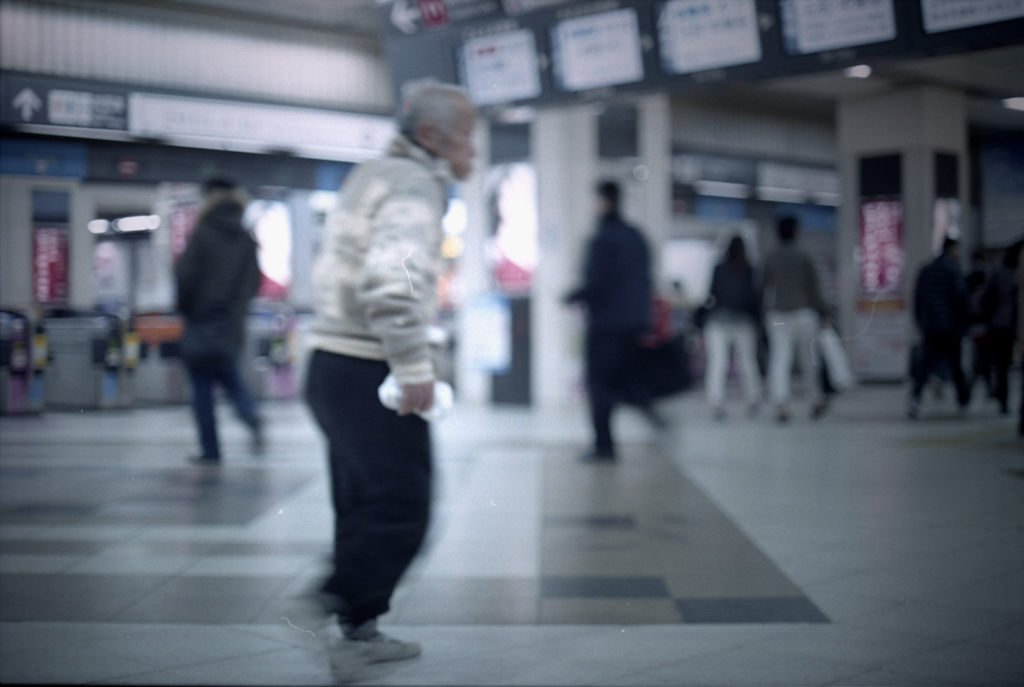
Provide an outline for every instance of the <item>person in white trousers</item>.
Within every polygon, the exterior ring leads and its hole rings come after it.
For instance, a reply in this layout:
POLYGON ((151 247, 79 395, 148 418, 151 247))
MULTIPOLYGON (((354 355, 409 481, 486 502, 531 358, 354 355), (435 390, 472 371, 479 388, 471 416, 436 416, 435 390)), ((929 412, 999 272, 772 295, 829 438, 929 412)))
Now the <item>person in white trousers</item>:
POLYGON ((817 270, 810 256, 796 246, 798 223, 794 217, 787 217, 780 220, 777 226, 780 245, 766 260, 763 279, 763 291, 765 310, 765 323, 769 345, 769 380, 771 397, 776 406, 776 417, 782 423, 790 418, 791 380, 794 358, 798 358, 805 396, 811 401, 811 417, 820 417, 827 409, 827 401, 819 379, 819 368, 815 342, 818 329, 828 323, 827 307, 822 296, 817 270))
POLYGON ((745 401, 750 415, 755 414, 762 394, 761 377, 756 358, 757 324, 760 317, 760 305, 755 283, 753 269, 747 260, 743 239, 736 235, 729 243, 724 260, 714 270, 709 297, 709 313, 704 332, 707 360, 705 375, 705 392, 714 417, 720 420, 726 417, 725 404, 727 376, 731 352, 735 351, 745 401))

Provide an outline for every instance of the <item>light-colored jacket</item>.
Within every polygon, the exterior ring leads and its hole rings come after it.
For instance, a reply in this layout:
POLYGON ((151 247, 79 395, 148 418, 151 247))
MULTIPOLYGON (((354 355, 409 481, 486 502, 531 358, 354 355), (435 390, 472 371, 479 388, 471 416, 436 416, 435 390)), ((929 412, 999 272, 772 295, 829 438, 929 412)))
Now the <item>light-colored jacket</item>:
POLYGON ((446 160, 435 158, 403 136, 394 138, 385 157, 365 162, 350 173, 343 184, 337 206, 328 219, 321 248, 313 267, 314 316, 309 342, 311 348, 365 359, 386 360, 400 385, 426 383, 435 379, 427 331, 436 313, 435 296, 441 260, 442 221, 447 205, 447 188, 453 178, 446 160))

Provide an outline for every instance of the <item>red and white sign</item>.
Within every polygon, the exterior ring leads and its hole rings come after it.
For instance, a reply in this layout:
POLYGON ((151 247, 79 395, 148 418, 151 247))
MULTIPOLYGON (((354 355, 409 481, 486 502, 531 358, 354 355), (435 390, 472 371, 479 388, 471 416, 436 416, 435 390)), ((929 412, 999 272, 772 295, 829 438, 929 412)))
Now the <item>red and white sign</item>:
POLYGON ((901 292, 903 286, 905 263, 902 236, 903 213, 901 200, 897 199, 862 201, 860 215, 860 286, 862 294, 874 296, 901 292))
POLYGON ((416 0, 424 27, 429 28, 435 28, 444 26, 450 23, 450 17, 449 12, 444 0, 416 0))
POLYGON ((69 285, 68 275, 69 271, 69 241, 67 228, 60 226, 42 226, 36 225, 33 234, 33 288, 35 300, 39 305, 53 305, 65 303, 68 299, 69 285))
POLYGON ((170 242, 173 259, 177 260, 183 253, 196 223, 199 207, 197 203, 183 203, 175 206, 170 215, 170 242))

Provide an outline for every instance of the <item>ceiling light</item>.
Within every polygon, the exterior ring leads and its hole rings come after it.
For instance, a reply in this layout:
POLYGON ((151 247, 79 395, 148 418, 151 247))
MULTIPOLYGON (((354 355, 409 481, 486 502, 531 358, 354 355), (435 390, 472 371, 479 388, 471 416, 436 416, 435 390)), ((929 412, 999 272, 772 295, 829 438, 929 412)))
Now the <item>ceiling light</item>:
POLYGON ((867 78, 872 74, 872 70, 871 66, 864 64, 852 66, 845 69, 844 72, 845 76, 852 78, 867 78))
POLYGON ((1012 98, 1007 98, 1002 101, 1004 107, 1015 110, 1024 111, 1024 97, 1010 97, 1012 98))
POLYGON ((110 223, 104 219, 90 220, 87 225, 89 232, 96 234, 103 234, 108 231, 110 223))

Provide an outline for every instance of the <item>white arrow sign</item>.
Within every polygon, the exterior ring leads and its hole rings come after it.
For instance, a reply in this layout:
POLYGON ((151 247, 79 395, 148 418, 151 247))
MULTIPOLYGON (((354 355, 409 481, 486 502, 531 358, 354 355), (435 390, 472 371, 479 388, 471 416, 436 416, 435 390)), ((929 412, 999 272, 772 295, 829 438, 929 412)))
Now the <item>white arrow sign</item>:
POLYGON ((420 13, 418 8, 413 2, 413 0, 395 0, 391 12, 391 21, 398 29, 407 34, 411 34, 416 33, 417 29, 416 22, 420 17, 420 13))
POLYGON ((26 87, 16 95, 13 101, 13 106, 20 111, 23 120, 30 121, 35 111, 42 107, 42 102, 35 92, 31 89, 26 87))

